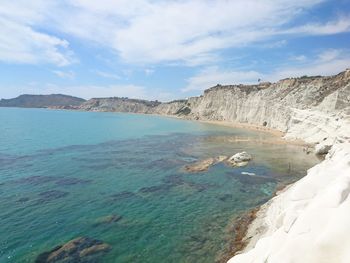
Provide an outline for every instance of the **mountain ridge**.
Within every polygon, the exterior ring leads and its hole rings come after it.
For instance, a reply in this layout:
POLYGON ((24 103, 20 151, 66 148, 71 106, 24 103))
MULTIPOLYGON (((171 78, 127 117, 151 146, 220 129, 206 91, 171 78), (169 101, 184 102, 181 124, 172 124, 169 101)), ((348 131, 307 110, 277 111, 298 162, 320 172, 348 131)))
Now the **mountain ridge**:
POLYGON ((79 106, 87 100, 80 98, 68 95, 60 94, 38 95, 30 94, 22 94, 15 98, 9 99, 0 99, 0 107, 13 107, 36 108, 48 108, 52 107, 65 108, 73 108, 79 106))

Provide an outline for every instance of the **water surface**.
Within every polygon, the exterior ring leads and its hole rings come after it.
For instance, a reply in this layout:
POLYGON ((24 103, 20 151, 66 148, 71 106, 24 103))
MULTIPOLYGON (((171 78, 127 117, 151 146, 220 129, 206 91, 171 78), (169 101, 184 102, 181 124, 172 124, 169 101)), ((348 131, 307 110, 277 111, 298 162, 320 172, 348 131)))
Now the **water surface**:
POLYGON ((100 262, 214 262, 227 247, 230 237, 226 231, 236 216, 266 201, 272 196, 278 185, 292 182, 304 175, 307 169, 317 162, 315 157, 303 154, 299 146, 263 143, 264 139, 272 136, 268 134, 163 117, 129 114, 61 111, 33 109, 0 108, 0 262, 33 262, 37 255, 79 236, 87 236, 102 240, 112 246, 112 250, 102 258, 100 262), (183 166, 202 158, 233 154, 243 150, 251 153, 254 159, 248 166, 234 169, 221 164, 214 166, 204 173, 188 174, 182 170, 183 166), (101 224, 101 219, 110 215, 119 215, 123 218, 116 222, 101 224), (238 137, 252 138, 252 142, 237 142, 229 139, 238 137), (242 175, 241 172, 252 172, 257 176, 242 175))

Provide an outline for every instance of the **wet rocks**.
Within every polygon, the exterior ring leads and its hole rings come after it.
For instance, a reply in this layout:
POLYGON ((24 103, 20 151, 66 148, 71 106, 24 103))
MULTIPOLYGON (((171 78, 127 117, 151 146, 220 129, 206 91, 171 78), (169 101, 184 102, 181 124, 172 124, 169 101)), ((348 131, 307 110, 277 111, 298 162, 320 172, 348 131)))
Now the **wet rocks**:
POLYGON ((234 167, 239 167, 247 165, 248 163, 252 158, 252 156, 246 152, 239 152, 241 153, 237 153, 230 157, 226 162, 230 165, 234 167))
POLYGON ((187 172, 193 172, 191 173, 202 172, 207 171, 209 168, 210 167, 218 163, 222 162, 227 159, 227 156, 219 156, 212 158, 207 158, 194 163, 189 165, 186 165, 184 169, 187 172))
POLYGON ((79 237, 72 240, 63 245, 60 245, 49 251, 41 254, 36 258, 35 263, 46 263, 63 262, 67 263, 84 262, 101 262, 96 260, 105 253, 109 251, 111 247, 107 244, 99 240, 86 237, 79 237))
POLYGON ((315 154, 318 155, 324 155, 328 153, 332 146, 333 145, 321 143, 315 146, 315 154))
POLYGON ((184 169, 187 173, 188 172, 194 173, 207 171, 210 167, 216 164, 223 162, 232 167, 239 167, 247 165, 248 163, 252 158, 252 156, 246 152, 241 152, 235 154, 229 158, 227 156, 221 155, 220 156, 207 158, 196 162, 185 166, 184 169))

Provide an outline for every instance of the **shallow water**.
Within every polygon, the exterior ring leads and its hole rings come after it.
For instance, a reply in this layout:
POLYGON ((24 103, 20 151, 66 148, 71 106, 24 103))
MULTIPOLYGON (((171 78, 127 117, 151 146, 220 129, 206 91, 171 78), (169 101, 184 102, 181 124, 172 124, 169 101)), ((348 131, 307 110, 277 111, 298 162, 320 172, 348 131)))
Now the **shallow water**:
POLYGON ((102 258, 100 262, 214 262, 220 253, 226 249, 228 242, 227 229, 232 218, 266 201, 272 196, 278 185, 293 182, 305 174, 307 169, 318 161, 314 156, 304 154, 299 146, 266 144, 263 139, 270 138, 269 134, 161 117, 129 114, 59 111, 39 109, 0 108, 0 262, 33 262, 37 255, 78 236, 87 236, 102 240, 112 246, 112 250, 102 258), (243 150, 251 153, 254 158, 247 167, 232 168, 219 164, 202 173, 192 174, 184 173, 182 166, 202 158, 233 154, 243 150), (119 215, 123 218, 116 222, 101 224, 101 218, 109 215, 119 215), (236 142, 226 139, 236 137, 254 138, 253 142, 236 142), (256 173, 256 176, 243 175, 242 172, 256 173))

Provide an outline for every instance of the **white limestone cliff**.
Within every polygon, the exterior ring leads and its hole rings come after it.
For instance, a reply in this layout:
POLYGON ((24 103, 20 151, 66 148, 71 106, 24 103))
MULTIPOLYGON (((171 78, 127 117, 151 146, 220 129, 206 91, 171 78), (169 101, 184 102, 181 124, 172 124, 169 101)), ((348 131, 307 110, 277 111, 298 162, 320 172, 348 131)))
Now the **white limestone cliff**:
POLYGON ((270 128, 285 132, 285 139, 301 139, 315 146, 316 153, 325 154, 330 150, 325 160, 309 170, 307 175, 263 206, 250 226, 246 238, 250 241, 244 252, 233 257, 228 263, 345 263, 350 262, 350 100, 350 69, 333 76, 327 77, 307 77, 286 79, 275 83, 264 83, 257 85, 216 86, 205 91, 202 96, 166 103, 149 103, 132 100, 110 99, 94 99, 83 104, 81 110, 104 110, 170 115, 188 119, 221 121, 251 124, 270 128))
POLYGON ((350 71, 349 69, 334 76, 326 77, 317 76, 285 79, 274 83, 263 83, 256 85, 239 85, 223 86, 219 85, 206 90, 202 96, 165 103, 160 103, 156 101, 148 101, 123 98, 109 98, 91 99, 79 107, 83 110, 128 112, 170 115, 188 119, 222 121, 252 124, 278 130, 286 133, 286 139, 302 139, 309 143, 322 143, 326 145, 332 145, 337 140, 344 141, 350 138, 349 132, 350 122, 350 71))
POLYGON ((248 231, 247 237, 256 235, 261 232, 258 240, 253 239, 244 253, 237 255, 227 262, 232 263, 299 263, 345 263, 350 262, 350 162, 350 143, 339 143, 334 145, 324 161, 309 170, 307 175, 285 191, 274 198, 266 205, 248 231))

